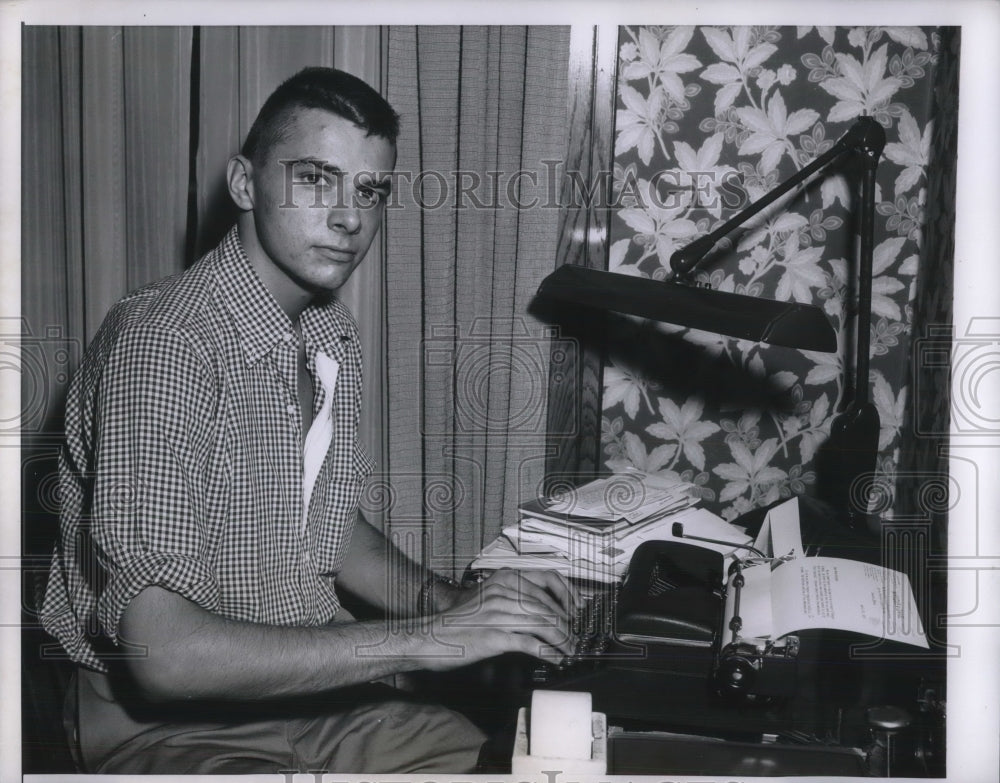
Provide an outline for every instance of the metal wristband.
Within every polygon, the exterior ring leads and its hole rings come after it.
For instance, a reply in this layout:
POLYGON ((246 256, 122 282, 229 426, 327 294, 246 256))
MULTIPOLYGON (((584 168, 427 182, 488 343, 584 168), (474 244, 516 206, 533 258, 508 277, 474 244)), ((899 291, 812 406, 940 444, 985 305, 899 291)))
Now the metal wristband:
POLYGON ((426 580, 419 591, 417 603, 418 615, 423 616, 433 614, 435 609, 434 591, 437 584, 444 584, 452 588, 458 588, 461 586, 459 582, 452 578, 435 574, 431 574, 426 580))

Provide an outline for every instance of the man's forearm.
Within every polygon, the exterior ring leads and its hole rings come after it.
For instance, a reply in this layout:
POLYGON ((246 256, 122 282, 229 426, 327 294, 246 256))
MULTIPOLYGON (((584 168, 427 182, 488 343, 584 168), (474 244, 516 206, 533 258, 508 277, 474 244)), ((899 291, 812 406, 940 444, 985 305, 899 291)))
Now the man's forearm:
POLYGON ((175 593, 156 587, 145 588, 131 603, 122 618, 121 638, 148 651, 144 657, 129 660, 129 667, 143 691, 153 700, 205 698, 238 699, 267 699, 320 692, 426 666, 428 656, 433 656, 433 640, 426 628, 396 629, 391 634, 386 623, 349 622, 317 627, 282 627, 235 621, 210 613, 175 593))
POLYGON ((391 617, 412 617, 419 613, 419 600, 421 589, 432 575, 432 571, 410 559, 381 533, 363 518, 359 516, 352 535, 350 549, 345 559, 343 568, 337 578, 337 589, 346 591, 383 610, 391 617))
POLYGON ((346 622, 317 627, 272 626, 233 620, 208 612, 184 597, 155 585, 144 589, 130 602, 120 620, 120 639, 148 653, 128 659, 127 664, 141 691, 151 700, 230 699, 258 700, 310 694, 370 681, 391 674, 420 669, 445 670, 511 651, 540 657, 572 653, 574 640, 567 632, 568 619, 579 598, 563 577, 545 571, 522 575, 505 568, 470 590, 456 590, 426 618, 387 622, 346 622))

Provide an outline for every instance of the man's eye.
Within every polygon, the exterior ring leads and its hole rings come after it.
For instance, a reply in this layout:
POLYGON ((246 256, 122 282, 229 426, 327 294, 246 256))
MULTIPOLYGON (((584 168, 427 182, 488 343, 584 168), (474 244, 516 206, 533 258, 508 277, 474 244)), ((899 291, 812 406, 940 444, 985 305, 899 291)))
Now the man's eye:
POLYGON ((370 207, 376 205, 382 197, 382 194, 375 190, 363 189, 358 189, 356 196, 358 205, 362 207, 370 207))
POLYGON ((301 182, 305 184, 315 185, 323 181, 323 177, 321 173, 314 171, 300 171, 297 175, 297 179, 301 182))

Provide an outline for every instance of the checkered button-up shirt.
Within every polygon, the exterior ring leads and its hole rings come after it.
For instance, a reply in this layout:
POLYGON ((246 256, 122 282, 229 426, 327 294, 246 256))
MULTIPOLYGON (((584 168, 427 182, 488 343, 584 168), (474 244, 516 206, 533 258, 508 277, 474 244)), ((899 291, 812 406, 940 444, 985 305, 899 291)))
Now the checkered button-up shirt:
POLYGON ((333 583, 348 546, 363 485, 374 466, 356 442, 361 393, 361 358, 356 323, 337 300, 307 308, 299 318, 310 374, 314 380, 314 415, 325 409, 333 418, 333 436, 306 508, 303 496, 302 425, 296 388, 298 339, 291 323, 250 266, 234 229, 218 247, 187 271, 126 296, 107 316, 69 390, 65 442, 60 459, 61 529, 42 611, 43 624, 75 661, 105 671, 99 650, 114 651, 121 614, 132 598, 149 585, 159 585, 227 618, 270 624, 313 625, 330 621, 340 607, 333 583), (325 392, 316 372, 317 354, 325 354, 339 364, 332 404, 324 408, 325 392))

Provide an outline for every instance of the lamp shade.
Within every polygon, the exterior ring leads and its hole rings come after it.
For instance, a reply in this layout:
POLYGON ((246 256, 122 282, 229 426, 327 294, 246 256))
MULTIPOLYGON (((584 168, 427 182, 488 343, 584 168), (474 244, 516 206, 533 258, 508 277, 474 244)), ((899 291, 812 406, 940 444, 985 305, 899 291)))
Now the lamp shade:
POLYGON ((820 352, 837 351, 836 333, 821 309, 813 305, 777 301, 708 289, 677 282, 660 281, 608 272, 567 264, 558 268, 543 281, 537 293, 541 297, 631 315, 754 341, 820 352))

